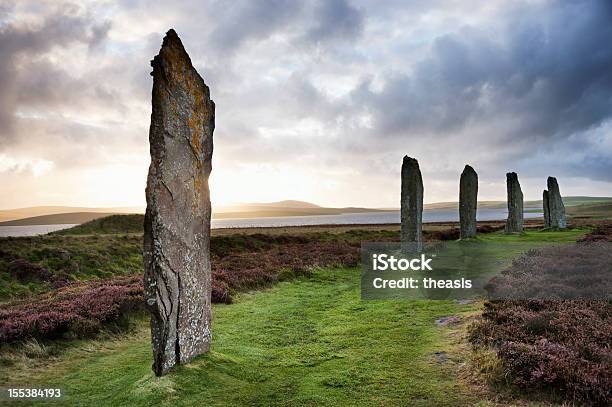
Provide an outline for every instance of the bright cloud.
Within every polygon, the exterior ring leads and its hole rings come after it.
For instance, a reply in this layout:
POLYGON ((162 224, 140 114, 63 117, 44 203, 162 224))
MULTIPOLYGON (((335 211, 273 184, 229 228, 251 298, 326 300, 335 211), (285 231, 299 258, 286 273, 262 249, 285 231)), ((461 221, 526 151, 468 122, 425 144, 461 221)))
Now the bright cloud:
POLYGON ((483 0, 454 1, 282 0, 197 1, 152 2, 135 0, 66 2, 27 0, 0 4, 0 174, 5 192, 0 198, 0 208, 40 204, 105 205, 142 205, 147 167, 151 80, 149 60, 156 54, 166 29, 175 28, 209 87, 217 108, 212 182, 212 198, 217 203, 303 199, 326 205, 398 206, 400 161, 404 153, 419 158, 424 177, 426 202, 456 200, 459 174, 467 162, 479 172, 482 199, 503 199, 505 171, 518 171, 527 198, 539 198, 547 175, 557 175, 564 195, 612 195, 612 49, 607 45, 612 37, 612 5, 598 0, 494 2, 483 0))

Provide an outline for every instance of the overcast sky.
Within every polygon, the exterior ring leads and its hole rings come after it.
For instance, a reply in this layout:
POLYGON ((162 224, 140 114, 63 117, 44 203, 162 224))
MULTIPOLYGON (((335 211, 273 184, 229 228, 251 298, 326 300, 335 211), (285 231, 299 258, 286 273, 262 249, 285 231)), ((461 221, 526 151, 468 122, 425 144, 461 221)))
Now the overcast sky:
POLYGON ((209 86, 217 108, 211 188, 213 204, 300 199, 328 206, 398 207, 401 158, 406 154, 418 158, 425 182, 425 202, 457 200, 459 174, 467 162, 480 174, 480 199, 505 199, 505 172, 517 171, 526 199, 539 199, 548 175, 557 176, 563 195, 612 196, 612 1, 517 1, 463 0, 367 1, 332 0, 320 1, 273 0, 152 2, 148 1, 91 1, 67 3, 56 1, 0 1, 0 208, 40 205, 128 206, 144 204, 144 188, 149 160, 148 131, 150 117, 151 59, 158 52, 165 30, 176 29, 201 76, 209 86))

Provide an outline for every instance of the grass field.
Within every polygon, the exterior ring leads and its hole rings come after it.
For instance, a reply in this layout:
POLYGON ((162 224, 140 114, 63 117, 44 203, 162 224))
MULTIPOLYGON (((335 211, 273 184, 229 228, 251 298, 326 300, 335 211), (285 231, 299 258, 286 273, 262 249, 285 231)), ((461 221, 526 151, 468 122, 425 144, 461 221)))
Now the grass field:
POLYGON ((590 219, 612 219, 612 203, 608 202, 603 202, 596 204, 589 204, 579 205, 572 207, 566 208, 569 215, 575 218, 590 219))
MULTIPOLYGON (((450 301, 361 301, 359 287, 360 270, 356 268, 317 268, 311 276, 280 283, 267 290, 238 294, 233 305, 214 305, 213 347, 211 352, 161 378, 154 377, 151 370, 150 338, 145 318, 136 319, 134 331, 112 339, 82 340, 68 343, 39 345, 31 343, 18 352, 3 353, 0 385, 20 385, 59 386, 65 391, 63 403, 71 405, 354 405, 357 399, 360 405, 388 405, 441 406, 472 405, 485 397, 458 376, 470 356, 464 347, 465 325, 438 327, 434 320, 454 314, 465 319, 481 310, 480 303, 464 305, 450 301)), ((478 237, 484 242, 523 244, 525 249, 533 247, 534 242, 542 244, 573 242, 589 229, 574 229, 561 232, 530 231, 521 235, 488 234, 478 237)))
POLYGON ((142 269, 142 235, 98 235, 78 236, 47 235, 31 237, 11 238, 0 238, 0 302, 10 299, 22 298, 26 296, 36 294, 53 288, 52 281, 44 281, 34 278, 16 279, 13 271, 15 258, 24 260, 30 265, 35 265, 50 271, 55 279, 66 279, 73 281, 110 278, 116 275, 123 275, 139 273, 142 269))
POLYGON ((268 290, 241 295, 234 305, 215 305, 214 310, 214 339, 212 352, 162 378, 154 377, 150 368, 151 358, 149 334, 144 320, 139 320, 137 331, 126 339, 77 343, 55 361, 37 371, 15 366, 9 382, 61 387, 66 395, 64 402, 74 405, 281 405, 350 405, 355 400, 361 400, 367 405, 401 404, 408 402, 412 405, 460 405, 475 401, 469 389, 457 381, 451 372, 458 362, 438 363, 433 353, 439 351, 452 352, 452 339, 434 323, 436 319, 451 314, 465 314, 477 310, 477 306, 438 301, 402 302, 361 302, 359 292, 359 269, 317 269, 311 278, 280 284, 268 290))

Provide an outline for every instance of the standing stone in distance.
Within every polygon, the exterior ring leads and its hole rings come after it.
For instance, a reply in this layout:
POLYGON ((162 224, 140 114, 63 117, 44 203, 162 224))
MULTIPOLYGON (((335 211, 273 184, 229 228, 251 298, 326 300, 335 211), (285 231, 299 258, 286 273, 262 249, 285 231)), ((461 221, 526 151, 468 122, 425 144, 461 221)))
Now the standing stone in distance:
POLYGON ((159 53, 151 63, 153 68, 152 111, 149 137, 151 158, 146 189, 147 210, 145 215, 144 252, 144 294, 147 307, 151 314, 151 330, 154 361, 153 368, 156 375, 161 376, 178 363, 186 363, 196 356, 209 350, 211 342, 211 296, 210 227, 211 207, 208 180, 211 169, 215 107, 208 88, 192 65, 191 61, 175 31, 171 29, 166 35, 159 53))
POLYGON ((551 226, 550 218, 549 201, 549 194, 548 190, 544 190, 543 193, 543 207, 544 223, 544 227, 546 228, 550 228, 551 226))
POLYGON ((550 224, 549 227, 563 229, 567 226, 566 222, 566 218, 565 209, 560 193, 559 187, 556 178, 552 177, 548 177, 547 182, 548 193, 549 197, 548 201, 549 201, 548 207, 550 224))
POLYGON ((422 251, 422 222, 423 200, 423 191, 424 193, 422 178, 418 162, 416 159, 405 156, 403 159, 401 173, 401 236, 402 248, 406 251, 422 251))
POLYGON ((460 180, 459 208, 460 228, 460 235, 461 239, 470 238, 475 237, 477 229, 476 222, 478 183, 478 176, 474 169, 470 166, 466 165, 461 175, 460 180))
POLYGON ((512 172, 506 174, 507 184, 507 194, 508 216, 505 228, 505 233, 519 233, 523 231, 523 196, 520 184, 516 173, 512 172))

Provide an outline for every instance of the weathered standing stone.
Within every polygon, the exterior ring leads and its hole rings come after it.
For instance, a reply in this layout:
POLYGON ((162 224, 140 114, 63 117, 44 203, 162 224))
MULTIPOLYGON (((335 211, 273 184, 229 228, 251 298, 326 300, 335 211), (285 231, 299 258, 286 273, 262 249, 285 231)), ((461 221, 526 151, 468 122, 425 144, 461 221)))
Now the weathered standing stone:
POLYGON ((478 176, 474 169, 470 166, 466 165, 461 175, 460 180, 459 208, 460 228, 460 235, 461 239, 470 238, 475 237, 477 228, 476 223, 478 184, 478 176))
POLYGON ((548 177, 547 181, 548 195, 548 208, 550 225, 547 227, 557 228, 561 229, 566 228, 566 221, 565 208, 560 193, 559 187, 556 178, 552 177, 548 177))
POLYGON ((416 159, 405 156, 403 159, 401 173, 401 240, 403 249, 410 251, 420 251, 422 248, 422 221, 423 199, 423 191, 424 193, 422 178, 418 162, 416 159))
POLYGON ((171 29, 166 35, 159 53, 151 63, 153 68, 152 111, 149 137, 151 158, 146 191, 147 206, 145 218, 144 251, 144 291, 147 307, 151 313, 151 329, 154 360, 153 369, 156 375, 163 375, 176 364, 187 362, 197 355, 209 350, 211 339, 211 272, 209 248, 211 207, 208 180, 211 169, 215 107, 206 84, 194 68, 177 34, 171 29))
POLYGON ((507 194, 508 216, 505 228, 505 233, 515 233, 523 231, 523 196, 520 184, 516 173, 512 172, 506 174, 507 182, 507 194))
POLYGON ((544 227, 546 228, 550 228, 551 226, 550 218, 549 203, 549 194, 548 190, 544 190, 543 193, 543 207, 544 223, 544 227))

